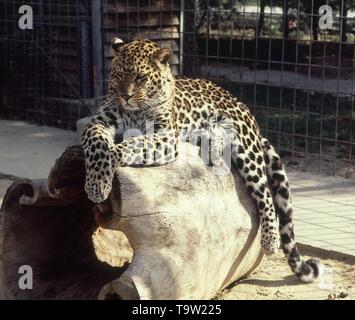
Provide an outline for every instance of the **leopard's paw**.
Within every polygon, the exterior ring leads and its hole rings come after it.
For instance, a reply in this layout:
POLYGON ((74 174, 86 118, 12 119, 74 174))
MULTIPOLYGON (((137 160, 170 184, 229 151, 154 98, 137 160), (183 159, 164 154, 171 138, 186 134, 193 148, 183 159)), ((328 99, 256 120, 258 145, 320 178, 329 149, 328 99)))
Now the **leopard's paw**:
POLYGON ((92 179, 86 179, 85 187, 85 191, 87 194, 89 199, 95 203, 102 203, 108 198, 112 188, 112 181, 113 177, 109 176, 104 176, 106 177, 99 177, 92 179))

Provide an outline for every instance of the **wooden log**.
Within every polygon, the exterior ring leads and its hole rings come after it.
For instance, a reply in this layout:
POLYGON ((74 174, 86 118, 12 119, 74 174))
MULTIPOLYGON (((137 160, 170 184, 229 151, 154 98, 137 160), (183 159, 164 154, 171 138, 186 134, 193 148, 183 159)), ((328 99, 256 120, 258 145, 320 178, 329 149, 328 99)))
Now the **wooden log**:
POLYGON ((7 299, 195 299, 211 299, 220 290, 232 282, 248 275, 261 262, 262 254, 260 245, 259 226, 255 205, 239 176, 226 173, 222 168, 206 166, 198 156, 196 147, 185 144, 181 147, 179 161, 159 167, 119 168, 109 199, 104 205, 96 206, 88 200, 83 189, 85 174, 82 150, 78 146, 68 149, 56 163, 48 180, 22 180, 15 183, 8 190, 1 209, 0 238, 0 272, 7 299), (21 290, 17 282, 21 276, 18 272, 21 265, 30 265, 33 270, 33 290, 21 290))

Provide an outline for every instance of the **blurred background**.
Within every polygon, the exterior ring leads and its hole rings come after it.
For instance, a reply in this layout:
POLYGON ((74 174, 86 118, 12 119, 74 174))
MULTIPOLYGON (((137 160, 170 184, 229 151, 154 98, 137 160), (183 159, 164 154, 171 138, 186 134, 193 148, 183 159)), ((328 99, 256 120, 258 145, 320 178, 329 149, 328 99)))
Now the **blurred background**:
POLYGON ((355 0, 185 0, 58 0, 8 1, 0 0, 0 117, 4 119, 19 120, 75 131, 77 120, 90 114, 106 94, 111 60, 110 41, 115 35, 127 41, 139 38, 148 38, 157 42, 160 46, 171 47, 174 52, 172 67, 175 74, 211 79, 232 92, 252 109, 265 135, 272 141, 287 165, 302 170, 340 175, 348 178, 354 175, 354 145, 355 43, 355 0), (19 8, 23 3, 33 7, 34 26, 32 30, 21 30, 18 25, 19 8), (319 8, 327 4, 331 9, 325 29, 321 24, 319 8))

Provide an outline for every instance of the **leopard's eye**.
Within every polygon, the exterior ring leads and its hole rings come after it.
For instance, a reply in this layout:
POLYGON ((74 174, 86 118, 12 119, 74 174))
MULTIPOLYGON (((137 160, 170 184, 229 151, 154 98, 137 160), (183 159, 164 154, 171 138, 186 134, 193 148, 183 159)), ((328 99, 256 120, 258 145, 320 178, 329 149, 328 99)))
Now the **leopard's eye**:
POLYGON ((148 76, 146 75, 137 75, 136 78, 136 82, 141 83, 145 82, 147 80, 148 76))

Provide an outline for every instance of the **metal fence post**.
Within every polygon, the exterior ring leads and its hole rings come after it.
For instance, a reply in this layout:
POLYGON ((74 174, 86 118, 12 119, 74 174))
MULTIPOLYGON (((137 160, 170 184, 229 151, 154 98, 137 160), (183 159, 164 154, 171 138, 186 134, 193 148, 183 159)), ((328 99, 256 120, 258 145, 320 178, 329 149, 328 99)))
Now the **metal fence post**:
POLYGON ((104 54, 103 31, 103 13, 102 8, 103 0, 96 0, 92 2, 92 26, 93 48, 93 53, 94 85, 94 90, 95 96, 100 98, 96 100, 98 104, 100 102, 101 98, 104 94, 104 81, 105 77, 104 70, 104 54))
POLYGON ((87 11, 90 4, 86 1, 79 1, 80 15, 80 34, 81 46, 80 50, 81 58, 81 94, 83 98, 88 98, 91 96, 90 91, 91 87, 90 64, 90 32, 89 34, 90 25, 87 14, 87 11))

